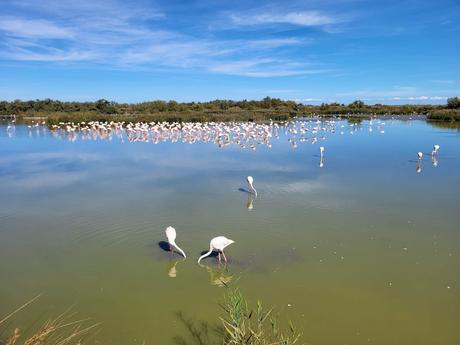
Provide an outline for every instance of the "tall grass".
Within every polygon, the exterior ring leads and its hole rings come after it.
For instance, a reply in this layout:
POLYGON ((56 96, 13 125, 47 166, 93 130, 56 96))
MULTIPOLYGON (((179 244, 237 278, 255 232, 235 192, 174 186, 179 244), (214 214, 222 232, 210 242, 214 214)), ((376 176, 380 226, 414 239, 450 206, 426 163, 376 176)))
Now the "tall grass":
POLYGON ((273 313, 273 309, 268 309, 264 308, 261 302, 257 302, 256 307, 251 307, 240 291, 236 290, 229 290, 225 297, 222 306, 224 314, 220 319, 225 330, 224 335, 223 344, 228 345, 292 345, 298 342, 301 334, 295 329, 290 321, 286 330, 282 330, 279 325, 278 317, 273 313))
POLYGON ((445 121, 456 122, 460 121, 460 109, 443 109, 445 110, 440 110, 431 112, 428 116, 427 119, 433 121, 445 121))
MULTIPOLYGON (((71 320, 72 314, 71 316, 66 312, 57 317, 48 320, 32 332, 28 331, 25 335, 17 326, 5 340, 0 339, 0 344, 3 345, 81 345, 82 343, 83 336, 98 325, 84 326, 85 320, 71 320)), ((0 328, 5 327, 5 323, 9 320, 16 314, 37 299, 40 296, 37 296, 0 320, 0 328)))

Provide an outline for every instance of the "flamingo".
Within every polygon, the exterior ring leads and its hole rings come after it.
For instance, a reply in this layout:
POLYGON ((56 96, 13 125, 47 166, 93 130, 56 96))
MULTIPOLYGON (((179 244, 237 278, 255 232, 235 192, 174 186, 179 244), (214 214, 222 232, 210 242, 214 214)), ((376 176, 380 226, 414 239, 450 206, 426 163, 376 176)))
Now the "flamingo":
POLYGON ((418 152, 417 155, 418 159, 421 160, 422 160, 423 156, 423 153, 422 152, 418 152))
POLYGON ((319 150, 320 148, 320 156, 322 157, 324 153, 324 147, 322 146, 320 146, 319 150))
POLYGON ((254 194, 257 198, 257 192, 253 185, 253 177, 251 176, 247 176, 247 181, 250 192, 254 194))
POLYGON ((221 257, 220 254, 222 253, 225 262, 227 262, 227 259, 224 253, 224 249, 231 244, 235 242, 234 241, 225 237, 226 236, 217 236, 219 237, 214 237, 210 242, 210 250, 206 253, 201 256, 198 260, 198 264, 204 258, 208 256, 215 250, 218 252, 219 263, 221 261, 221 257))
POLYGON ((184 258, 186 258, 186 254, 185 253, 175 242, 176 236, 176 231, 174 227, 168 226, 165 231, 166 236, 170 247, 171 252, 173 252, 173 247, 174 247, 182 254, 184 258))
POLYGON ((437 155, 438 152, 440 148, 440 145, 435 144, 433 148, 432 155, 433 156, 437 155))

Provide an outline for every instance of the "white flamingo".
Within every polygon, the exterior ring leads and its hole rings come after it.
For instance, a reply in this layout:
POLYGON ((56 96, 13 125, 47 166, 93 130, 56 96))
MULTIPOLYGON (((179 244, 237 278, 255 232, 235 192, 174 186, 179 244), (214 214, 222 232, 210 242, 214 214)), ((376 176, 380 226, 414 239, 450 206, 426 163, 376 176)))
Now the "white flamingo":
POLYGON ((210 242, 210 250, 206 253, 201 256, 198 260, 198 264, 204 258, 210 255, 214 250, 218 252, 219 263, 221 260, 221 256, 220 256, 222 253, 225 262, 227 262, 227 259, 224 253, 224 249, 231 244, 235 242, 234 241, 225 237, 226 236, 217 236, 219 237, 214 237, 210 242))
POLYGON ((175 242, 176 236, 176 231, 174 227, 168 226, 165 231, 166 236, 170 247, 171 252, 173 252, 173 247, 177 249, 183 256, 185 258, 186 258, 186 254, 185 253, 175 242))
POLYGON ((432 155, 433 156, 437 155, 440 148, 440 145, 435 144, 433 148, 432 155))
POLYGON ((417 155, 418 159, 421 160, 423 159, 423 153, 422 152, 418 152, 417 155))
POLYGON ((257 192, 253 185, 253 181, 254 181, 252 176, 247 176, 247 180, 249 191, 255 195, 257 198, 257 192))

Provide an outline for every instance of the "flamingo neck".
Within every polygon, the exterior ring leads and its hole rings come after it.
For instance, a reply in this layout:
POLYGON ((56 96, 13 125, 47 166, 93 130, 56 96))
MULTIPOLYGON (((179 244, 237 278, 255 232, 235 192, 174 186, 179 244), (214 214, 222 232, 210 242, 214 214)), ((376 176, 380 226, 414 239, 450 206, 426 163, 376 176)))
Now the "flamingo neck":
POLYGON ((186 254, 185 253, 175 242, 176 241, 171 241, 170 244, 176 248, 184 257, 185 258, 186 258, 186 254))
POLYGON ((206 253, 199 257, 201 258, 198 259, 198 263, 200 263, 200 261, 204 258, 208 256, 212 253, 213 249, 211 245, 210 247, 210 250, 206 253))

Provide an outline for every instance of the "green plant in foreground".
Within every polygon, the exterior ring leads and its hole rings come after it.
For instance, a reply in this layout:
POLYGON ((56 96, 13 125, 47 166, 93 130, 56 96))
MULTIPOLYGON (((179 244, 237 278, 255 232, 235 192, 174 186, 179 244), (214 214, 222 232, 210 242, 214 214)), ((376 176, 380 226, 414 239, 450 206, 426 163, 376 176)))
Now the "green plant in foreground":
POLYGON ((229 290, 225 297, 222 305, 225 315, 220 318, 225 331, 223 342, 226 345, 292 345, 298 342, 301 334, 295 329, 291 322, 289 322, 289 328, 287 332, 283 332, 279 326, 277 317, 273 313, 273 309, 264 309, 261 302, 257 302, 256 308, 252 309, 244 297, 239 290, 229 290))

